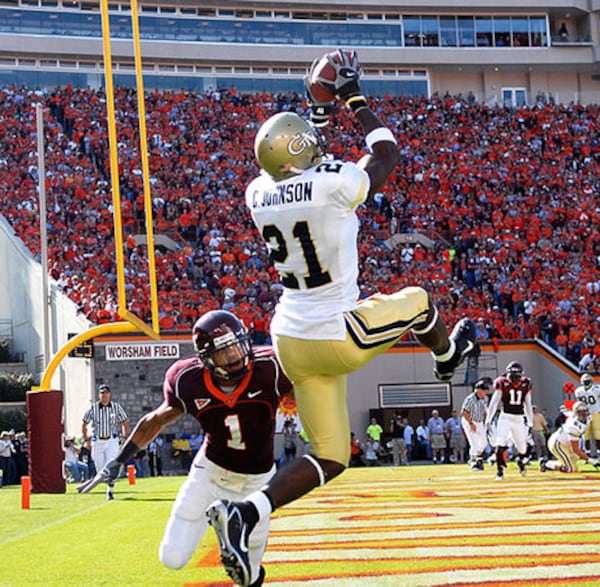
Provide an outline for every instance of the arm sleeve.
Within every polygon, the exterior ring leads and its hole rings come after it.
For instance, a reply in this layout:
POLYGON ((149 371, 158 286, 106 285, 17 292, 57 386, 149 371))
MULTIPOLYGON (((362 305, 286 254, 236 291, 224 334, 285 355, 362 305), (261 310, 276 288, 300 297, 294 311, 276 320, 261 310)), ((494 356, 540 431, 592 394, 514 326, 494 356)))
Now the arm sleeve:
POLYGON ((492 397, 486 418, 485 424, 486 428, 491 422, 499 406, 501 395, 501 391, 498 390, 494 392, 492 397))
POLYGON ((524 406, 525 410, 525 414, 527 418, 527 423, 529 427, 533 426, 533 417, 532 404, 531 393, 530 391, 525 398, 525 404, 524 406))

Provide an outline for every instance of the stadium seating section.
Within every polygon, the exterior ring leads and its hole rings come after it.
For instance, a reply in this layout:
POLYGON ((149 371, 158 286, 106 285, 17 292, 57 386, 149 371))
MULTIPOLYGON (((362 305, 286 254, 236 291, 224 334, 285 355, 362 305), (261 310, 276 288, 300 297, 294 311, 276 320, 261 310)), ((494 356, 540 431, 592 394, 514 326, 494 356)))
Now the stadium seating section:
MULTIPOLYGON (((543 338, 575 362, 591 349, 600 356, 600 254, 598 193, 600 172, 599 106, 545 103, 514 110, 499 106, 486 106, 460 96, 389 97, 373 98, 372 103, 399 139, 401 162, 382 194, 359 211, 361 224, 360 251, 362 296, 420 283, 432 292, 448 324, 466 314, 486 326, 481 338, 516 339, 543 338)), ((280 109, 305 110, 302 95, 241 94, 225 88, 201 94, 187 92, 147 93, 146 107, 155 234, 168 235, 179 247, 158 249, 157 270, 162 330, 190 329, 197 316, 209 308, 234 309, 252 329, 256 342, 268 340, 268 322, 281 289, 243 203, 244 186, 257 173, 252 142, 259 123, 280 109)), ((49 257, 52 276, 93 323, 116 320, 116 287, 111 186, 105 98, 101 90, 65 87, 44 91, 21 87, 0 87, 0 210, 35 256, 40 253, 35 103, 42 102, 45 114, 49 257)), ((149 321, 150 314, 146 248, 133 238, 145 232, 136 96, 132 89, 116 89, 117 128, 129 309, 149 321)), ((365 146, 351 114, 337 114, 331 152, 337 157, 358 160, 365 146)))

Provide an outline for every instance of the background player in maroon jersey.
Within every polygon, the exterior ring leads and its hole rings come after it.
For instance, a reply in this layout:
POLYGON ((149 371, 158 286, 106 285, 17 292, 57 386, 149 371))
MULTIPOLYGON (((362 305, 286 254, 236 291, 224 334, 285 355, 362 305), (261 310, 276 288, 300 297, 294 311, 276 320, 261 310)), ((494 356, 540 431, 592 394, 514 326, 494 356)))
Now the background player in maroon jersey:
POLYGON ((497 412, 499 411, 495 437, 497 472, 496 479, 501 480, 504 475, 503 471, 506 466, 504 455, 511 441, 514 445, 517 452, 517 462, 521 475, 526 475, 525 460, 528 447, 527 442, 530 428, 533 422, 532 399, 531 401, 532 383, 529 377, 524 376, 522 364, 512 360, 508 365, 504 374, 497 378, 494 382, 494 393, 492 397, 486 419, 486 430, 490 427, 497 412))
MULTIPOLYGON (((178 360, 167 370, 163 386, 164 402, 140 420, 114 460, 109 462, 93 479, 79 486, 77 490, 85 494, 100 483, 113 481, 117 478, 120 467, 154 439, 168 425, 185 413, 189 413, 200 423, 205 434, 205 440, 175 501, 159 550, 160 561, 169 568, 182 568, 190 559, 209 526, 204 510, 216 499, 239 500, 264 486, 275 472, 273 440, 277 407, 282 396, 291 393, 292 385, 282 371, 270 347, 252 348, 244 326, 232 313, 224 311, 211 311, 199 318, 193 328, 193 340, 199 356, 178 360)), ((267 540, 269 523, 267 518, 257 532, 251 534, 248 554, 251 565, 251 586, 260 586, 265 574, 261 564, 267 540)))

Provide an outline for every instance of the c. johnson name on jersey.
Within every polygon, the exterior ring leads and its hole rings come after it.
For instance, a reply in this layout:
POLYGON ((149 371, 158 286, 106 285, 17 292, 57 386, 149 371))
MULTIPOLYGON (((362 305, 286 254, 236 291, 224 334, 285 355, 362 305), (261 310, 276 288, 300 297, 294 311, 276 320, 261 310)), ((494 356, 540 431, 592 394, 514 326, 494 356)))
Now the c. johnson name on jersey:
POLYGON ((313 181, 305 181, 303 182, 291 183, 275 185, 273 191, 266 191, 254 190, 251 195, 251 204, 253 209, 261 207, 274 206, 285 204, 312 202, 313 190, 313 181))

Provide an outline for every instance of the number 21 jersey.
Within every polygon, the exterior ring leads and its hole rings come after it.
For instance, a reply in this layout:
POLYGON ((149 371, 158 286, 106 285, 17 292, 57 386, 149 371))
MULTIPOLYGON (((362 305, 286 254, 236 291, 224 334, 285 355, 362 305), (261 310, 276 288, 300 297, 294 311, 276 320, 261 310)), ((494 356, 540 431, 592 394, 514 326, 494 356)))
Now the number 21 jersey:
POLYGON ((345 339, 345 328, 342 313, 355 307, 359 293, 357 283, 358 269, 357 237, 359 225, 355 210, 367 198, 370 182, 368 174, 351 162, 327 160, 294 177, 276 182, 265 172, 251 182, 246 191, 246 204, 258 229, 266 243, 272 261, 279 274, 284 291, 276 310, 271 327, 272 333, 307 339, 345 339))

